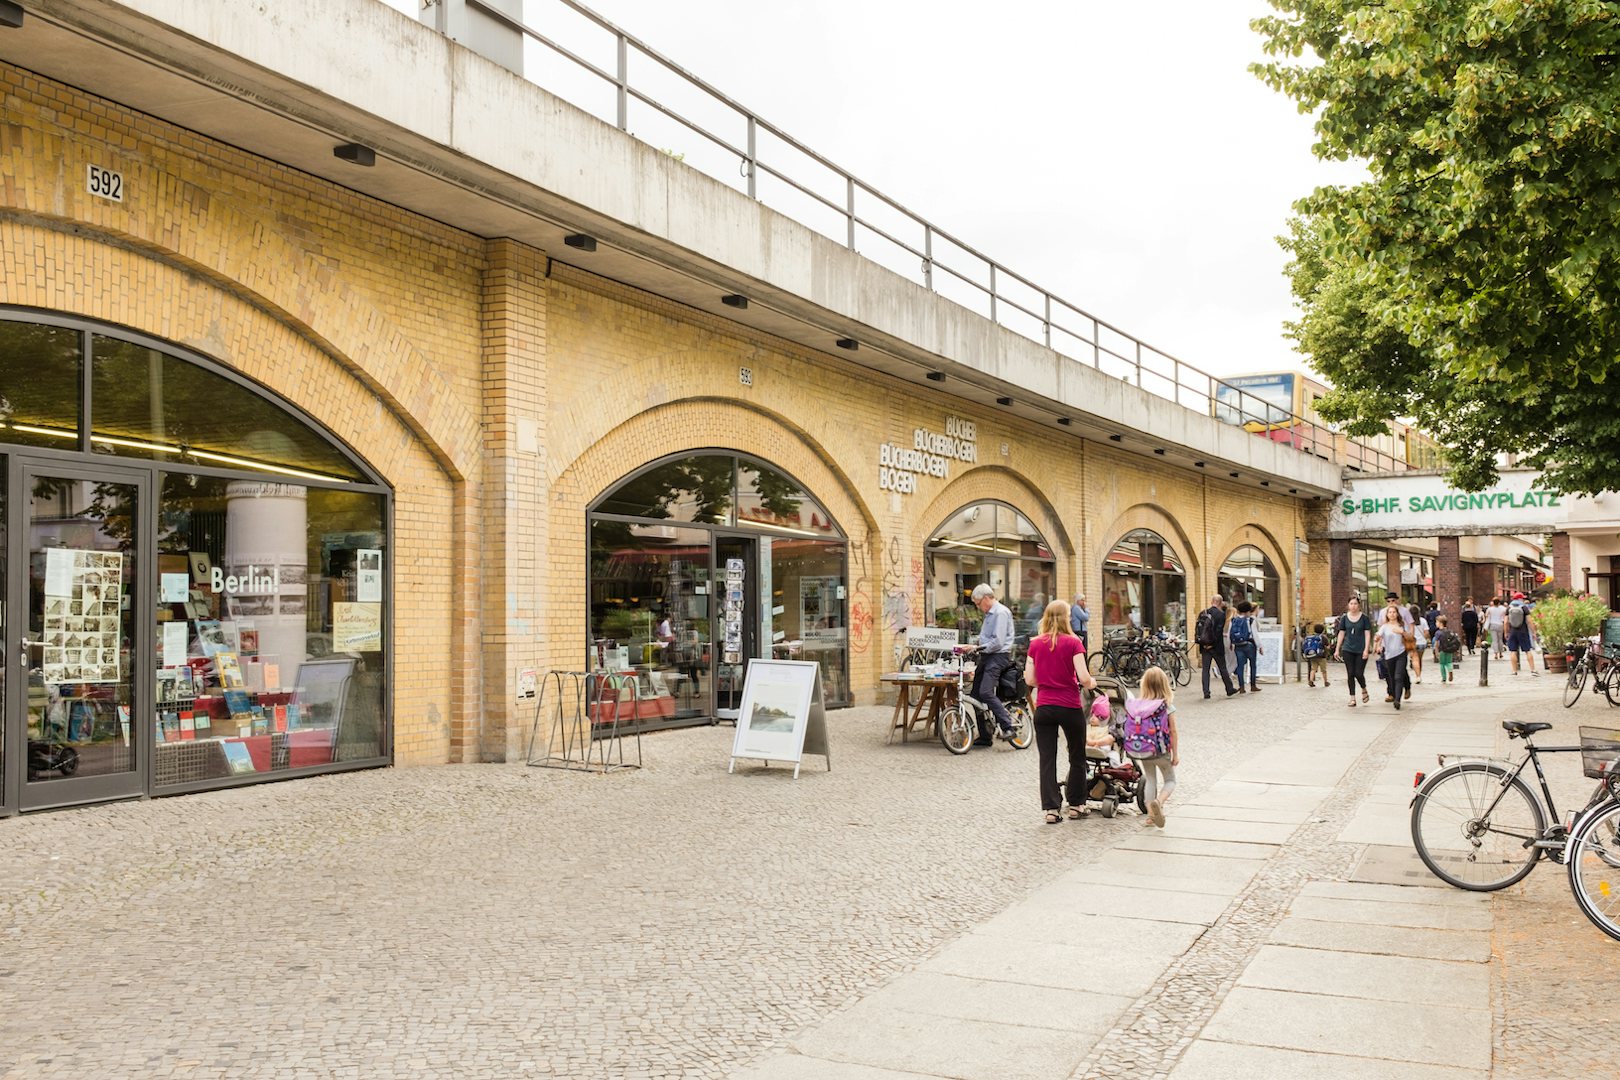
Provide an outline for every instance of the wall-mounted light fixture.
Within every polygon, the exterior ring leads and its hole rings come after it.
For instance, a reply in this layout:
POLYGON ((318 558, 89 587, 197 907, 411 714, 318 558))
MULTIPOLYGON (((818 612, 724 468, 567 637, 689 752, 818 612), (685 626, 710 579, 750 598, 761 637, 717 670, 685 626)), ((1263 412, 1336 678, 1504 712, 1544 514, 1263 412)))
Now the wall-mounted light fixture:
POLYGON ((856 339, 846 337, 837 339, 835 343, 839 348, 851 351, 857 351, 860 345, 856 339))
POLYGON ((24 21, 24 11, 20 4, 7 0, 0 0, 0 26, 11 28, 20 28, 24 21))
POLYGON ((740 294, 726 294, 721 297, 721 301, 724 305, 741 310, 746 310, 749 305, 748 298, 740 294))
POLYGON ((1202 468, 1206 467, 1207 462, 1203 461, 1195 461, 1193 464, 1197 467, 1202 468))
POLYGON ((1240 474, 1237 471, 1229 472, 1229 476, 1232 478, 1238 478, 1240 474))
POLYGON ((1058 424, 1064 426, 1072 426, 1072 419, 1068 417, 1060 417, 1056 419, 1058 424))
POLYGON ((1011 406, 1014 400, 1009 396, 996 397, 996 404, 1003 406, 1011 406))
POLYGON ((593 252, 597 250, 597 242, 595 238, 583 233, 569 234, 563 238, 563 243, 567 246, 586 252, 593 252))
POLYGON ((926 376, 928 380, 936 382, 944 382, 946 379, 946 374, 941 371, 929 371, 926 376))
POLYGON ((1268 487, 1272 484, 1269 480, 1261 480, 1261 486, 1268 487))
POLYGON ((1154 454, 1162 456, 1166 454, 1166 450, 1163 448, 1154 448, 1154 454))
POLYGON ((338 158, 361 166, 370 167, 375 165, 376 158, 375 151, 369 147, 358 143, 345 143, 334 147, 334 156, 338 158))
POLYGON ((1109 440, 1117 443, 1122 442, 1123 436, 1119 432, 1108 436, 1109 440))

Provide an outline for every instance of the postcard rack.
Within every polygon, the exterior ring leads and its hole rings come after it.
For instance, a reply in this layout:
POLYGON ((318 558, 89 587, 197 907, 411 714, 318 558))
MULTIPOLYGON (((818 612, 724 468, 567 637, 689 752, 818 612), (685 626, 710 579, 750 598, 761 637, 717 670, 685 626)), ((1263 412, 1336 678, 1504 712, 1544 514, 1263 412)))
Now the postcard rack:
POLYGON ((552 670, 541 680, 526 756, 528 766, 605 773, 622 768, 642 768, 640 729, 636 723, 640 712, 639 682, 636 675, 552 670), (636 761, 627 761, 625 739, 634 738, 636 761), (540 742, 542 724, 546 726, 545 741, 540 742))

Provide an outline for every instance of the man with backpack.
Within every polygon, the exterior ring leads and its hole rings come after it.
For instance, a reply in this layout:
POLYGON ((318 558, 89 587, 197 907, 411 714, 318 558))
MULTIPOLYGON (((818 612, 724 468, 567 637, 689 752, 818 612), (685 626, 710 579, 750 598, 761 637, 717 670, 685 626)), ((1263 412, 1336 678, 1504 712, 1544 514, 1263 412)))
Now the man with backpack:
POLYGON ((1229 698, 1238 693, 1232 682, 1225 660, 1225 637, 1226 615, 1224 598, 1218 595, 1213 598, 1211 606, 1200 613, 1195 625, 1194 636, 1195 643, 1200 647, 1202 658, 1202 685, 1205 700, 1210 698, 1210 667, 1212 663, 1217 667, 1229 698))
POLYGON ((1521 652, 1526 656, 1530 675, 1538 677, 1539 673, 1536 669, 1529 622, 1530 608, 1522 594, 1515 594, 1507 610, 1505 620, 1507 642, 1506 646, 1511 655, 1512 672, 1515 676, 1519 674, 1521 652))
POLYGON ((1258 643, 1254 634, 1254 605, 1246 598, 1237 604, 1237 613, 1229 622, 1229 640, 1231 641, 1236 662, 1236 681, 1239 692, 1260 692, 1257 679, 1257 659, 1258 643))

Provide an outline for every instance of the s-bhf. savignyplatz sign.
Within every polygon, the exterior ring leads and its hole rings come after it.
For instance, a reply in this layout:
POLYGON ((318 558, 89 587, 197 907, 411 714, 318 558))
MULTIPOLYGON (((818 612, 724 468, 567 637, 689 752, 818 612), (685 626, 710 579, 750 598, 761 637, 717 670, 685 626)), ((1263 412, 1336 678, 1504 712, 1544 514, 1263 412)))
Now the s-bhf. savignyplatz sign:
POLYGON ((1395 476, 1349 479, 1333 507, 1328 532, 1332 538, 1502 534, 1534 534, 1558 531, 1569 519, 1568 499, 1541 487, 1541 473, 1534 471, 1510 471, 1501 473, 1496 484, 1480 492, 1466 492, 1452 487, 1441 473, 1411 473, 1395 476))

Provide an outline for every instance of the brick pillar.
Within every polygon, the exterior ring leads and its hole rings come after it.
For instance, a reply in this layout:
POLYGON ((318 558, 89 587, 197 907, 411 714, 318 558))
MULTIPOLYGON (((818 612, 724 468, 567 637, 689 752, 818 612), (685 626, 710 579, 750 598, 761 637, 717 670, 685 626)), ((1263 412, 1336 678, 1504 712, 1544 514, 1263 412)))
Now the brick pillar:
POLYGON ((1556 588, 1578 590, 1582 587, 1582 583, 1576 580, 1576 570, 1572 565, 1570 535, 1565 532, 1556 532, 1551 535, 1553 584, 1556 588))
POLYGON ((517 671, 527 667, 546 668, 541 655, 541 586, 549 540, 544 461, 547 410, 545 254, 508 239, 496 239, 487 245, 482 306, 484 491, 480 528, 485 554, 481 564, 480 619, 483 695, 476 721, 452 732, 452 756, 455 761, 510 761, 523 752, 534 705, 515 701, 517 671))
POLYGON ((1345 609, 1352 587, 1352 562, 1351 557, 1352 545, 1350 540, 1330 540, 1330 593, 1326 610, 1330 613, 1336 613, 1345 609))
POLYGON ((1460 616, 1462 600, 1465 586, 1460 558, 1460 538, 1454 535, 1450 536, 1443 535, 1438 537, 1438 548, 1434 572, 1434 593, 1442 614, 1446 616, 1451 629, 1459 630, 1461 625, 1460 616))
MULTIPOLYGON (((1386 576, 1388 584, 1387 590, 1401 595, 1401 555, 1399 551, 1389 550, 1386 554, 1386 576)), ((1381 596, 1376 598, 1374 606, 1382 606, 1385 598, 1381 596)))
POLYGON ((1495 594, 1496 585, 1494 565, 1488 564, 1473 564, 1471 568, 1471 592, 1475 599, 1476 605, 1481 607, 1488 606, 1491 599, 1495 594))

